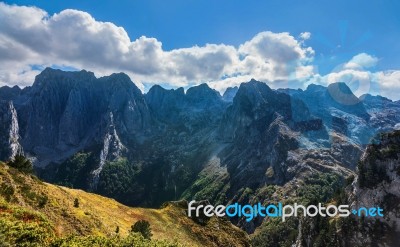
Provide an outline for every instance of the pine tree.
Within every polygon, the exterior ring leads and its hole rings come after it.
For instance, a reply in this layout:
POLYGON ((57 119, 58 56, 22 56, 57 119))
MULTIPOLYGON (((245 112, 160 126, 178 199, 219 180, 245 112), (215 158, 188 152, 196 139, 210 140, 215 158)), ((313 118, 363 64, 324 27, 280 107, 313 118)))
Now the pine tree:
POLYGON ((27 173, 33 173, 33 166, 30 160, 20 154, 18 154, 13 158, 15 159, 10 160, 7 164, 11 167, 15 168, 22 172, 27 173))

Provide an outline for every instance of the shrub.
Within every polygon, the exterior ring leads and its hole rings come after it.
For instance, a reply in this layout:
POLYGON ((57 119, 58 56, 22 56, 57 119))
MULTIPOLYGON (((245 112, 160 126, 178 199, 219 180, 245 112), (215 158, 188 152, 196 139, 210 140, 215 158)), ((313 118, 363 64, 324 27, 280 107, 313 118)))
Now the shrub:
POLYGON ((10 185, 6 184, 2 184, 0 187, 0 193, 7 201, 11 201, 12 197, 13 199, 14 192, 15 192, 13 187, 10 185))
POLYGON ((24 173, 33 173, 33 167, 31 161, 22 155, 20 154, 19 154, 15 156, 13 160, 9 161, 7 164, 11 167, 15 168, 24 173))
POLYGON ((150 224, 148 221, 144 220, 139 220, 139 221, 135 223, 135 224, 131 226, 131 232, 134 232, 139 233, 146 239, 151 239, 152 235, 151 231, 150 224))
POLYGON ((43 196, 38 196, 37 199, 38 203, 38 207, 42 208, 47 204, 48 200, 48 196, 46 195, 41 195, 43 196))
POLYGON ((79 208, 80 202, 79 204, 79 199, 77 198, 75 198, 74 202, 74 206, 75 208, 79 208))

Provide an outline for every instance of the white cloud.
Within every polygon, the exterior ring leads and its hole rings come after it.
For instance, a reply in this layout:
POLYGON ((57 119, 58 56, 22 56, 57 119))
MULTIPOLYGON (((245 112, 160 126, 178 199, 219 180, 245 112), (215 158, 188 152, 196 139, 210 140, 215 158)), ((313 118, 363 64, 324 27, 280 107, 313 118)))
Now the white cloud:
POLYGON ((400 100, 400 70, 395 70, 372 72, 367 69, 376 66, 379 59, 371 55, 365 53, 361 53, 351 58, 348 62, 341 65, 339 65, 331 72, 325 75, 315 74, 311 75, 305 84, 315 83, 323 85, 328 85, 337 82, 345 82, 352 90, 356 96, 360 96, 364 94, 380 95, 395 100, 400 100))
POLYGON ((338 72, 334 72, 329 74, 324 77, 325 80, 328 84, 338 82, 344 82, 351 88, 353 92, 356 96, 360 96, 362 95, 370 92, 372 80, 372 74, 368 71, 363 71, 350 69, 346 69, 338 72))
POLYGON ((374 81, 374 74, 367 70, 364 69, 376 65, 377 59, 369 54, 361 53, 353 57, 347 62, 339 65, 335 67, 333 71, 324 75, 316 74, 312 75, 306 84, 315 83, 326 86, 332 83, 339 82, 345 82, 351 89, 356 96, 360 96, 367 93, 371 93, 371 88, 374 81))
POLYGON ((307 58, 308 53, 312 54, 312 50, 308 51, 308 50, 301 47, 298 41, 292 36, 288 33, 273 33, 268 31, 257 34, 254 38, 240 46, 239 51, 241 53, 248 56, 252 56, 268 60, 268 61, 281 62, 288 63, 289 62, 307 58))
POLYGON ((250 40, 239 46, 237 50, 239 59, 235 60, 233 71, 229 71, 228 76, 222 79, 208 82, 210 85, 220 91, 224 91, 227 87, 238 86, 240 83, 248 81, 253 78, 262 81, 267 82, 272 88, 286 87, 288 82, 292 80, 305 80, 313 74, 314 68, 310 63, 315 53, 311 47, 304 47, 301 41, 297 40, 288 33, 261 32, 250 40))
POLYGON ((376 66, 377 62, 378 64, 379 59, 375 57, 365 53, 360 53, 352 58, 349 62, 347 62, 344 66, 349 69, 355 69, 370 68, 376 66))
POLYGON ((132 40, 124 29, 112 23, 96 21, 89 13, 70 9, 51 15, 38 8, 10 5, 0 2, 0 85, 17 85, 24 86, 32 84, 36 74, 40 72, 32 67, 42 68, 49 66, 69 67, 93 71, 98 77, 121 71, 127 73, 142 90, 145 84, 161 84, 177 88, 205 82, 222 93, 227 87, 236 86, 253 78, 267 83, 274 88, 282 88, 291 86, 302 87, 309 83, 317 83, 325 85, 338 81, 342 81, 352 85, 357 95, 369 92, 372 84, 380 84, 380 95, 398 99, 397 93, 400 89, 400 71, 385 71, 372 73, 366 70, 375 66, 379 59, 366 53, 360 53, 330 73, 323 75, 316 73, 316 67, 312 64, 315 51, 304 44, 311 36, 310 32, 302 32, 297 39, 287 32, 280 33, 262 32, 237 47, 223 44, 210 44, 166 51, 158 39, 143 36, 132 40))
POLYGON ((311 38, 311 33, 309 32, 305 32, 301 33, 299 37, 301 38, 299 39, 306 40, 307 40, 311 38))
POLYGON ((400 100, 400 71, 398 70, 391 70, 393 71, 378 72, 374 74, 376 82, 377 82, 380 88, 379 87, 379 92, 376 92, 376 93, 395 100, 400 100))
POLYGON ((39 8, 10 5, 0 3, 0 59, 0 84, 19 85, 25 86, 31 84, 37 71, 33 70, 32 66, 42 67, 56 65, 91 70, 99 77, 114 72, 122 71, 126 73, 143 89, 143 83, 167 83, 171 86, 185 86, 198 83, 207 82, 223 90, 231 84, 243 82, 244 78, 254 78, 274 83, 281 81, 293 79, 297 74, 306 75, 303 71, 311 71, 309 63, 312 59, 314 53, 312 49, 304 46, 303 40, 311 35, 303 32, 300 42, 288 33, 281 33, 263 32, 238 47, 221 44, 210 44, 200 47, 196 46, 168 51, 163 50, 161 42, 154 38, 142 37, 132 41, 124 29, 108 22, 97 21, 88 13, 75 10, 65 10, 51 16, 39 8))

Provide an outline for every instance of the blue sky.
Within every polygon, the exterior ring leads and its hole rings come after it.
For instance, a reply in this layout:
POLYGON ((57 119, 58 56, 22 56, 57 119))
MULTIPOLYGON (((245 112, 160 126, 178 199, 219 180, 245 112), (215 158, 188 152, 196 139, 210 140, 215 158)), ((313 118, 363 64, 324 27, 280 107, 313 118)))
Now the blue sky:
MULTIPOLYGON (((172 1, 151 0, 143 1, 126 0, 112 1, 81 1, 54 1, 42 0, 32 1, 23 0, 19 1, 3 1, 8 5, 14 4, 18 5, 35 6, 47 12, 50 17, 66 9, 74 9, 86 12, 99 22, 110 22, 126 30, 131 42, 143 36, 153 38, 162 43, 162 50, 166 52, 182 48, 203 47, 207 44, 222 44, 238 48, 246 42, 252 40, 257 34, 267 31, 274 33, 287 32, 301 43, 300 34, 308 31, 312 36, 304 41, 303 47, 311 47, 314 53, 312 57, 312 64, 320 77, 327 75, 359 54, 367 54, 378 61, 368 68, 368 72, 391 71, 400 70, 400 14, 400 2, 395 0, 383 1, 278 1, 233 1, 186 0, 172 1)), ((154 82, 167 83, 168 77, 157 80, 153 79, 145 80, 143 76, 139 76, 137 80, 146 85, 154 82)), ((187 77, 190 83, 195 84, 201 80, 195 77, 187 77)), ((302 65, 311 64, 303 60, 302 65)), ((73 68, 75 64, 64 64, 73 68)), ((206 77, 203 81, 207 81, 211 78, 206 77)), ((170 86, 180 86, 176 83, 170 86)))
POLYGON ((307 43, 321 56, 321 60, 327 56, 335 56, 336 60, 321 61, 324 70, 328 70, 338 62, 344 62, 359 53, 364 52, 382 58, 376 69, 396 69, 400 67, 400 22, 400 2, 395 0, 383 1, 374 0, 370 1, 361 0, 351 1, 317 1, 313 0, 297 1, 274 0, 250 1, 221 0, 217 1, 207 0, 175 0, 171 1, 155 0, 138 1, 134 0, 121 0, 117 1, 103 0, 85 0, 53 1, 43 0, 35 1, 24 0, 20 1, 4 1, 11 4, 38 6, 51 14, 56 13, 68 8, 82 10, 87 12, 100 21, 109 21, 124 28, 132 39, 144 35, 148 37, 154 37, 163 42, 163 46, 166 50, 210 43, 220 43, 238 45, 254 36, 256 33, 267 30, 275 32, 288 32, 295 36, 305 31, 313 33, 314 38, 307 43))

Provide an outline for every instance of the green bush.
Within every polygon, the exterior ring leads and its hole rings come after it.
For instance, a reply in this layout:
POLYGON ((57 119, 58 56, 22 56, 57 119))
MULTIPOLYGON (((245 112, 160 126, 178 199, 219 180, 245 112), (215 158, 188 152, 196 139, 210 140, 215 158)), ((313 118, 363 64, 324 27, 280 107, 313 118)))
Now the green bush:
POLYGON ((8 201, 10 201, 13 197, 15 190, 14 192, 14 188, 10 185, 3 183, 2 185, 1 183, 0 190, 0 194, 8 201))
POLYGON ((36 207, 42 208, 47 204, 48 200, 48 196, 45 194, 38 194, 34 191, 32 191, 32 189, 30 185, 28 184, 23 184, 20 188, 20 192, 26 202, 33 206, 38 206, 36 207))
POLYGON ((8 205, 4 201, 0 201, 0 207, 5 211, 0 218, 0 242, 1 246, 41 247, 44 246, 48 246, 55 237, 52 225, 41 214, 8 205))
POLYGON ((38 207, 42 208, 47 204, 48 200, 48 196, 46 195, 39 195, 37 198, 38 203, 38 207))
POLYGON ((298 220, 295 218, 290 218, 286 221, 282 223, 281 219, 276 218, 272 218, 269 220, 264 222, 260 229, 259 233, 253 236, 251 240, 251 244, 256 247, 259 246, 275 246, 290 247, 296 240, 298 233, 298 220))
POLYGON ((136 233, 134 232, 139 233, 146 239, 151 239, 152 235, 151 231, 150 224, 148 221, 144 220, 139 220, 139 221, 135 223, 135 224, 131 226, 131 232, 136 233))
POLYGON ((79 204, 79 200, 80 199, 76 198, 74 200, 74 206, 75 208, 79 208, 80 202, 79 204))
POLYGON ((33 166, 30 160, 20 154, 18 154, 10 161, 7 164, 11 167, 15 168, 24 173, 33 173, 33 166))

